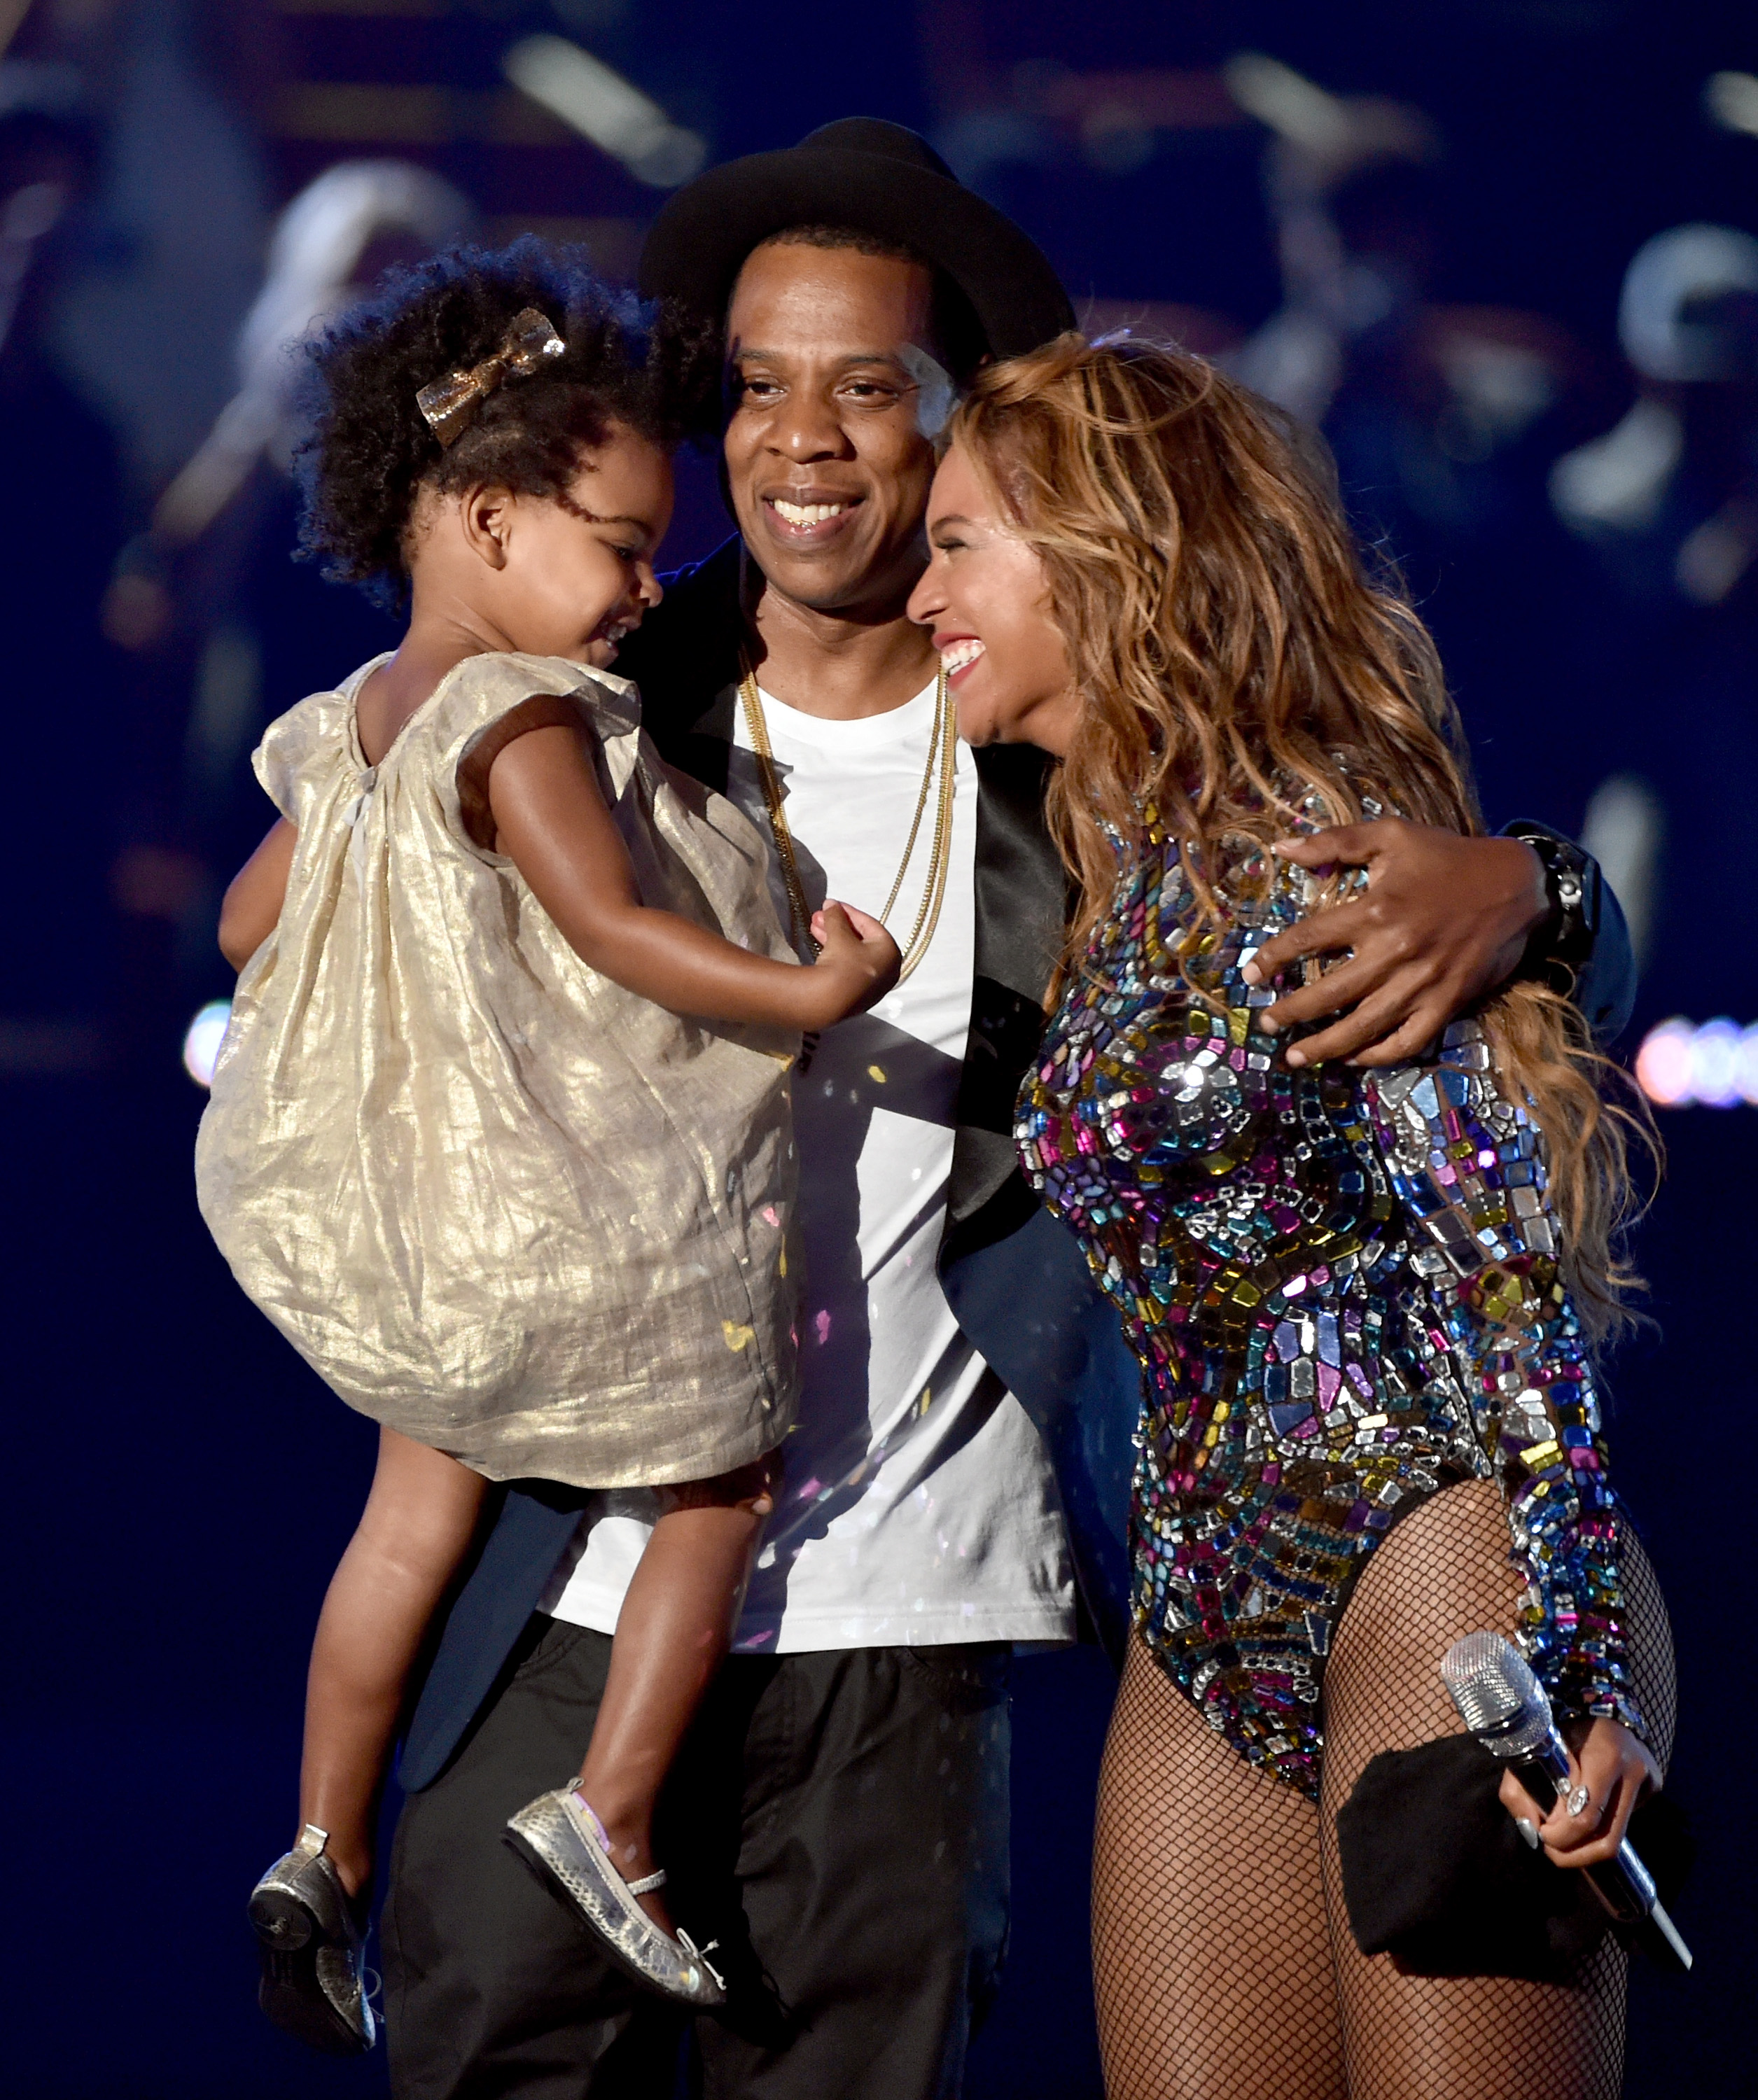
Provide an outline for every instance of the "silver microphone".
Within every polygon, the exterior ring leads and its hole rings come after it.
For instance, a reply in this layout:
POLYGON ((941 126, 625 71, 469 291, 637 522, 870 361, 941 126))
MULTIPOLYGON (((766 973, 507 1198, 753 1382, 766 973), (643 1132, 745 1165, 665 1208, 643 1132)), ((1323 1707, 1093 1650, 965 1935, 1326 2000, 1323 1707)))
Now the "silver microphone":
MULTIPOLYGON (((1568 1749, 1557 1728, 1548 1695, 1524 1658, 1503 1636, 1486 1631, 1471 1634, 1454 1643, 1441 1661, 1442 1675, 1466 1728, 1490 1754, 1508 1763, 1535 1803, 1546 1812, 1569 1787, 1568 1749)), ((1615 1921, 1632 1928, 1646 1950, 1663 1965, 1690 1970, 1694 1957, 1658 1899, 1653 1879, 1626 1836, 1614 1859, 1582 1869, 1598 1899, 1615 1921)))

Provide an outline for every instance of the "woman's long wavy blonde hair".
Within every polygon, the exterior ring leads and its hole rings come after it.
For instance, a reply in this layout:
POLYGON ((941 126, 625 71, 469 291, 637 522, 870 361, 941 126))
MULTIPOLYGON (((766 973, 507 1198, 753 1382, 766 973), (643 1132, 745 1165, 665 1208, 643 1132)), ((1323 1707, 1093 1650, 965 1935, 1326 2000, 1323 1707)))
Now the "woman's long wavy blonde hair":
MULTIPOLYGON (((1118 839, 1138 839, 1144 803, 1182 843, 1201 920, 1219 915, 1211 878, 1247 840, 1264 846, 1314 810, 1332 824, 1360 821, 1364 792, 1408 818, 1473 834, 1482 829, 1452 707, 1431 639, 1411 607, 1393 589, 1369 582, 1337 505, 1265 406, 1200 358, 1129 338, 1091 345, 1071 333, 1035 352, 981 370, 945 435, 965 451, 997 506, 1038 549, 1083 703, 1078 727, 1049 792, 1049 818, 1076 887, 1064 968, 1077 969, 1115 891, 1118 839)), ((1628 1140, 1653 1146, 1646 1116, 1605 1100, 1599 1083, 1614 1069, 1595 1053, 1577 1008, 1553 989, 1526 980, 1504 986, 1479 1011, 1503 1085, 1530 1106, 1547 1140, 1550 1188, 1565 1241, 1564 1268, 1588 1330, 1601 1335, 1621 1324, 1635 1277, 1622 1258, 1619 1233, 1629 1208, 1628 1140)))

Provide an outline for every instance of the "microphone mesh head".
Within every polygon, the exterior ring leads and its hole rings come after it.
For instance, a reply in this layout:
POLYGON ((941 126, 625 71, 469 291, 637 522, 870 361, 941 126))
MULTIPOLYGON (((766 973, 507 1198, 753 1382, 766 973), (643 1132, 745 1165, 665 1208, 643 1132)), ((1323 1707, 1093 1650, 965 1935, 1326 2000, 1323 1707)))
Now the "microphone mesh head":
POLYGON ((1537 1748, 1550 1733, 1552 1717, 1548 1696, 1522 1656, 1501 1635, 1487 1631, 1469 1635, 1454 1643, 1442 1659, 1442 1678, 1468 1730, 1501 1757, 1517 1757, 1537 1748))

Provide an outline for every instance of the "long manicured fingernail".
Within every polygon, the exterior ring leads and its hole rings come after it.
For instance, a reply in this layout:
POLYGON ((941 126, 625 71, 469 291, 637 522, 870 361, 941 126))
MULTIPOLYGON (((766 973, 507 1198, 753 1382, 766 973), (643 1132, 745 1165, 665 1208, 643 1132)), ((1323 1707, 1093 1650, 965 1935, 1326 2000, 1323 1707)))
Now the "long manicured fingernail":
POLYGON ((1255 957, 1245 962, 1241 969, 1241 975, 1244 982, 1254 987, 1261 982, 1261 972, 1255 957))
POLYGON ((1285 1061, 1289 1066, 1296 1069, 1304 1067, 1310 1061, 1306 1053, 1296 1048, 1292 1048, 1286 1052, 1285 1061))
POLYGON ((1535 1851, 1539 1849, 1540 1840, 1537 1827, 1529 1818, 1515 1818, 1517 1828, 1529 1848, 1535 1851))

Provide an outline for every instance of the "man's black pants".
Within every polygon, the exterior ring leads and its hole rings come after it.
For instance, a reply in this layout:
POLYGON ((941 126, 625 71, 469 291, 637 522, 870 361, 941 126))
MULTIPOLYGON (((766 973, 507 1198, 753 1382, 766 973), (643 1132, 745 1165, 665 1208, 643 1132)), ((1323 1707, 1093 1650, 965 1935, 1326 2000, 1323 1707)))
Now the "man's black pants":
MULTIPOLYGON (((696 2045, 705 2100, 946 2100, 961 2091, 967 2044, 997 1984, 1007 1931, 1009 1725, 1005 1648, 955 1646, 926 1649, 878 1648, 731 1659, 721 1670, 668 1789, 656 1841, 674 1913, 728 1979, 727 2008, 696 2020, 696 2045)), ((682 2032, 677 2010, 628 1983, 500 1838, 506 1818, 537 1794, 572 1779, 583 1756, 606 1680, 609 1637, 537 1617, 500 1691, 447 1771, 405 1803, 396 1837, 382 1931, 393 2094, 408 2100, 668 2100, 682 2032)))

